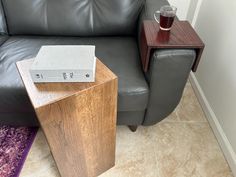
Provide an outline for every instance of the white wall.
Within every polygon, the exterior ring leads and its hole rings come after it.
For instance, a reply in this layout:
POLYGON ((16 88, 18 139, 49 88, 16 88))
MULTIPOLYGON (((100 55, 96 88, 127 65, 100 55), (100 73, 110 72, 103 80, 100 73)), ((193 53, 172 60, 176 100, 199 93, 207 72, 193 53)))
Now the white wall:
POLYGON ((236 0, 213 1, 205 0, 201 0, 200 5, 193 18, 193 24, 195 29, 203 40, 206 46, 200 64, 196 73, 196 74, 192 76, 196 78, 191 80, 197 85, 196 89, 199 94, 199 99, 202 100, 203 107, 205 107, 205 111, 207 112, 208 118, 221 146, 234 174, 236 175, 236 97, 236 31, 236 0))
POLYGON ((189 1, 189 5, 188 9, 184 9, 187 11, 187 15, 186 19, 190 22, 192 22, 194 18, 195 12, 196 12, 198 8, 198 3, 200 6, 201 2, 200 4, 199 0, 189 0, 190 2, 189 1))
POLYGON ((177 15, 180 20, 186 20, 187 15, 189 6, 190 4, 190 0, 168 0, 168 2, 172 5, 176 6, 177 8, 177 15))
POLYGON ((203 57, 198 70, 196 74, 196 77, 212 108, 224 130, 233 147, 236 152, 236 18, 236 0, 214 1, 214 5, 211 1, 204 0, 201 6, 197 20, 195 26, 195 28, 204 40, 206 47, 203 57))

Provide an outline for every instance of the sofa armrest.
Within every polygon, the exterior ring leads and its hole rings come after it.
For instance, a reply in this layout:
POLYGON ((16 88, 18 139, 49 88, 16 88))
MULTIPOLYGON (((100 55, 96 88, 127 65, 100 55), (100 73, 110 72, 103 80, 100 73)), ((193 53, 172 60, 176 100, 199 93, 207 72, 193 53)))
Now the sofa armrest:
POLYGON ((2 35, 6 34, 7 36, 8 33, 6 21, 5 16, 4 10, 2 4, 2 0, 0 3, 0 34, 2 35))
POLYGON ((170 114, 175 108, 178 104, 182 96, 183 91, 196 56, 194 49, 185 49, 187 50, 179 49, 162 49, 160 50, 156 50, 151 57, 151 61, 149 69, 146 75, 147 80, 149 84, 150 90, 148 106, 146 112, 145 119, 142 125, 152 125, 160 121, 170 114))

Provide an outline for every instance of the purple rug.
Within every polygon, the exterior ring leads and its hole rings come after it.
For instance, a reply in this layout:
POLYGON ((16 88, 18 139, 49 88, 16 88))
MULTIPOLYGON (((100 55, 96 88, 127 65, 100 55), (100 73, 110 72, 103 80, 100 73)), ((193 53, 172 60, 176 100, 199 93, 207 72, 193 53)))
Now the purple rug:
POLYGON ((22 168, 24 162, 37 132, 38 128, 30 127, 18 127, 4 126, 0 126, 0 177, 18 177, 22 168))

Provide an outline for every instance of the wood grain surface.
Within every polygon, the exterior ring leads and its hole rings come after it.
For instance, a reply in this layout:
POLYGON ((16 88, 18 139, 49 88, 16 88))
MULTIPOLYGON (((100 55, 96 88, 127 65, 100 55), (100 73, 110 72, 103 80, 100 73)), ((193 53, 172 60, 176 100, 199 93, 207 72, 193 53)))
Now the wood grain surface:
POLYGON ((17 65, 31 100, 34 104, 35 110, 39 121, 46 137, 59 171, 62 177, 95 177, 114 166, 115 160, 115 142, 116 124, 117 102, 117 77, 104 65, 99 61, 97 62, 96 77, 96 83, 66 83, 40 84, 34 85, 31 80, 28 72, 32 60, 17 62, 17 65))
POLYGON ((141 58, 143 66, 143 68, 145 72, 147 71, 151 54, 154 49, 162 48, 181 49, 194 49, 196 50, 197 56, 194 64, 192 68, 193 71, 195 72, 197 68, 199 62, 204 48, 204 44, 200 38, 195 31, 187 21, 181 21, 175 20, 172 27, 170 31, 164 31, 160 30, 159 25, 157 22, 151 20, 147 20, 143 22, 143 24, 141 34, 140 39, 141 37, 141 58))

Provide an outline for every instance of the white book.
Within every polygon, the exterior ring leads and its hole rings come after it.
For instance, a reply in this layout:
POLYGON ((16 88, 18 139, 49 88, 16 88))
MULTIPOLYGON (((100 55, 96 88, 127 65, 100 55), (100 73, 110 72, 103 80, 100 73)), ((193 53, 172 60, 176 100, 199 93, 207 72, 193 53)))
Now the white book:
POLYGON ((96 59, 95 54, 95 46, 91 45, 51 45, 47 46, 42 46, 37 55, 30 69, 30 72, 33 82, 39 83, 42 82, 94 82, 95 80, 96 59))

